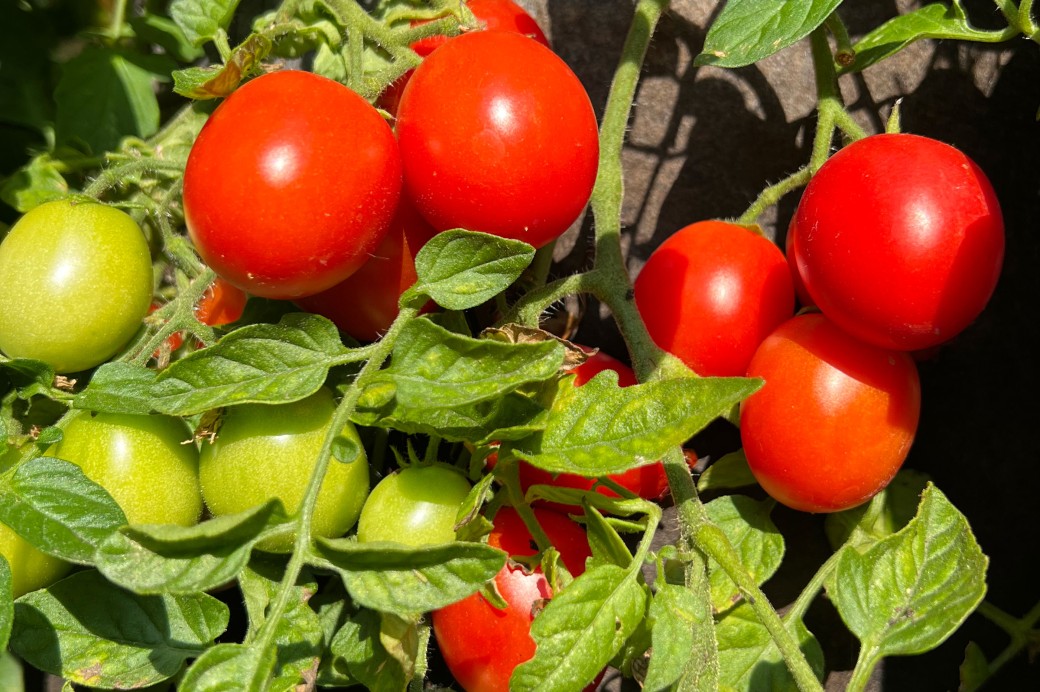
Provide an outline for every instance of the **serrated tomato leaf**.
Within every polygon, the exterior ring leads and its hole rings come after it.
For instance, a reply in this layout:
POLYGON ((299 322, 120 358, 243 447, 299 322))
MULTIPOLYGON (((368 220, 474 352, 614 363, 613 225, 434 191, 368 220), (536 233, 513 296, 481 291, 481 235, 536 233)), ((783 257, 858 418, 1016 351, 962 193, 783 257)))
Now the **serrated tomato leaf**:
POLYGON ((988 560, 979 547, 965 518, 934 485, 929 483, 924 492, 916 516, 906 527, 862 552, 847 548, 843 550, 836 569, 828 583, 828 593, 844 622, 862 643, 861 661, 875 662, 884 656, 919 654, 936 647, 954 632, 983 599, 986 591, 985 579, 988 560))
POLYGON ((493 578, 505 563, 505 553, 484 544, 460 542, 417 548, 386 542, 359 543, 350 539, 316 539, 315 554, 324 562, 318 565, 334 569, 341 577, 352 599, 360 605, 384 612, 419 613, 431 611, 457 601, 477 591, 484 583, 493 578))
POLYGON ((401 300, 406 303, 411 295, 424 294, 448 310, 462 310, 478 306, 508 288, 521 274, 535 257, 534 247, 520 241, 459 229, 440 232, 427 242, 415 257, 415 265, 418 281, 401 300))
POLYGON ((23 464, 0 485, 0 522, 12 528, 27 541, 43 551, 69 561, 81 564, 92 564, 96 548, 115 530, 126 523, 126 518, 120 507, 106 490, 89 479, 77 464, 50 457, 38 457, 23 464))
POLYGON ((896 53, 916 41, 926 39, 946 39, 985 42, 994 42, 1007 40, 1018 34, 1014 29, 1001 31, 980 30, 972 26, 959 0, 950 5, 933 3, 893 18, 869 32, 853 45, 854 58, 850 65, 840 67, 840 72, 847 73, 860 71, 896 53))
POLYGON ((574 386, 571 379, 564 379, 553 403, 544 431, 515 443, 511 450, 519 457, 538 467, 553 473, 572 473, 591 477, 621 472, 659 459, 671 448, 681 445, 712 421, 759 388, 761 380, 741 378, 681 378, 655 381, 627 387, 618 387, 616 372, 604 371, 580 387, 574 386))
POLYGON ((235 692, 239 690, 267 690, 277 662, 276 648, 254 644, 220 643, 207 649, 194 661, 180 681, 179 689, 197 692, 235 692))
MULTIPOLYGON (((720 681, 722 689, 765 689, 778 692, 795 692, 799 689, 772 637, 748 603, 744 602, 727 612, 716 624, 716 633, 719 649, 720 681)), ((786 623, 817 677, 822 679, 824 668, 823 653, 819 643, 799 619, 786 623)))
POLYGON ((702 53, 696 57, 695 64, 732 68, 746 66, 776 53, 803 38, 822 24, 842 0, 727 0, 718 16, 709 28, 702 53))
POLYGON ((252 547, 288 520, 280 502, 274 500, 260 507, 238 514, 213 518, 191 527, 129 525, 111 534, 99 547, 95 557, 98 569, 113 582, 140 594, 185 594, 214 589, 236 578, 248 564, 252 547))
POLYGON ((143 687, 161 682, 179 673, 187 660, 201 654, 227 627, 230 612, 224 603, 206 594, 179 596, 138 596, 113 585, 94 569, 77 572, 45 589, 29 593, 15 602, 15 621, 10 643, 12 651, 36 668, 62 677, 72 682, 95 687, 143 687))
POLYGON ((534 657, 516 668, 510 680, 510 688, 518 690, 545 689, 580 689, 593 680, 621 648, 643 619, 647 608, 647 596, 644 586, 637 581, 636 574, 614 565, 601 565, 585 572, 554 597, 532 622, 531 635, 537 646, 534 657))
POLYGON ((402 331, 392 353, 390 364, 367 381, 358 404, 359 410, 377 408, 387 405, 388 394, 395 405, 407 408, 453 408, 498 398, 528 383, 546 380, 558 372, 563 364, 565 349, 556 340, 534 343, 507 343, 492 339, 473 338, 453 333, 425 319, 417 319, 408 323, 402 331))
POLYGON ((240 1, 238 0, 172 0, 169 7, 169 13, 172 18, 181 29, 186 39, 194 46, 200 46, 206 42, 211 40, 222 30, 226 30, 240 1))
MULTIPOLYGON (((770 518, 770 512, 775 504, 772 500, 758 501, 744 495, 727 495, 708 502, 705 508, 712 522, 723 531, 741 558, 741 562, 759 585, 767 581, 780 566, 784 553, 784 539, 770 518)), ((709 565, 709 575, 712 606, 719 612, 727 610, 742 598, 740 590, 725 571, 712 561, 709 565)))
MULTIPOLYGON (((289 313, 276 324, 256 324, 243 327, 228 334, 213 346, 196 351, 163 370, 145 390, 154 409, 162 413, 181 416, 195 414, 223 406, 248 402, 285 403, 302 399, 318 390, 324 383, 330 368, 340 363, 347 350, 340 340, 338 330, 330 321, 320 316, 302 313, 289 313)), ((144 385, 145 376, 122 369, 98 385, 103 391, 93 393, 87 402, 104 403, 105 386, 117 385, 121 391, 127 388, 138 392, 144 385)), ((97 383, 91 382, 84 395, 97 383)))
POLYGON ((713 620, 710 606, 689 589, 682 586, 665 583, 658 587, 650 606, 649 616, 651 621, 652 651, 643 687, 652 690, 667 690, 682 677, 689 683, 695 678, 701 682, 685 689, 717 689, 719 672, 713 620))

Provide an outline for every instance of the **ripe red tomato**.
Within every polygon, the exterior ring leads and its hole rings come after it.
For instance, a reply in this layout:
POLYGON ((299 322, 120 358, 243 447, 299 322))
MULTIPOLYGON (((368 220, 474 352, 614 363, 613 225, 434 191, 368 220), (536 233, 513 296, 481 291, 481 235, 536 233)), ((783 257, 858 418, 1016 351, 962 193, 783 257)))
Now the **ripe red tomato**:
MULTIPOLYGON (((507 31, 525 35, 550 48, 548 40, 536 21, 526 11, 511 0, 469 0, 466 4, 476 19, 482 23, 484 29, 507 31)), ((422 39, 412 44, 411 48, 421 56, 427 56, 450 39, 445 36, 439 35, 422 39)))
POLYGON ((585 88, 567 65, 549 49, 526 36, 504 31, 478 31, 453 38, 428 56, 410 78, 400 101, 396 128, 403 163, 405 191, 423 216, 439 231, 458 227, 518 239, 540 248, 559 236, 577 219, 589 200, 598 165, 598 134, 595 114, 585 88))
POLYGON ((397 315, 399 299, 402 293, 416 282, 415 257, 419 250, 436 233, 403 196, 389 230, 372 256, 352 275, 338 284, 320 293, 297 300, 296 304, 303 309, 326 317, 334 322, 339 329, 361 342, 369 342, 378 339, 389 327, 397 315))
POLYGON ((1004 255, 1004 226, 997 198, 984 173, 965 154, 942 142, 911 134, 885 134, 868 137, 846 146, 825 162, 806 187, 792 224, 794 264, 815 304, 835 323, 861 339, 890 349, 919 350, 947 341, 968 326, 984 308, 996 286, 1004 255))
POLYGON ((761 235, 744 227, 721 221, 702 221, 685 227, 666 239, 650 256, 634 282, 635 301, 650 334, 659 347, 673 354, 702 376, 743 376, 754 351, 766 336, 794 313, 794 290, 786 258, 776 245, 761 235))
MULTIPOLYGON (((550 48, 548 40, 534 18, 511 0, 470 0, 467 5, 471 12, 483 25, 483 29, 509 31, 527 36, 550 48)), ((409 78, 414 71, 410 70, 387 87, 378 99, 377 105, 392 114, 396 114, 402 93, 409 78)), ((447 41, 448 37, 442 35, 425 38, 412 44, 411 48, 421 56, 427 56, 435 49, 447 41)))
POLYGON ((862 504, 885 487, 900 468, 914 439, 920 413, 920 383, 915 363, 907 353, 884 349, 855 339, 819 313, 806 313, 788 320, 763 341, 749 365, 748 376, 764 378, 765 386, 741 404, 740 432, 748 464, 762 487, 779 502, 795 509, 812 512, 835 512, 862 504))
POLYGON ((202 259, 222 277, 252 295, 281 299, 293 299, 329 288, 356 271, 373 252, 387 230, 397 205, 401 184, 400 157, 392 131, 373 106, 342 84, 309 72, 286 70, 258 76, 237 89, 213 112, 191 149, 184 174, 183 199, 187 229, 202 259))
MULTIPOLYGON (((552 597, 549 583, 539 569, 529 573, 520 565, 507 563, 495 577, 495 586, 509 606, 503 610, 496 609, 479 592, 432 613, 432 625, 438 646, 448 668, 461 687, 469 692, 508 690, 510 677, 515 667, 534 656, 535 644, 530 635, 531 624, 543 601, 552 597)), ((577 576, 584 572, 585 562, 591 555, 584 529, 565 516, 545 509, 535 509, 535 515, 572 575, 577 576)), ((511 556, 530 556, 536 553, 531 536, 519 515, 511 507, 502 507, 495 516, 488 544, 506 551, 511 556)))

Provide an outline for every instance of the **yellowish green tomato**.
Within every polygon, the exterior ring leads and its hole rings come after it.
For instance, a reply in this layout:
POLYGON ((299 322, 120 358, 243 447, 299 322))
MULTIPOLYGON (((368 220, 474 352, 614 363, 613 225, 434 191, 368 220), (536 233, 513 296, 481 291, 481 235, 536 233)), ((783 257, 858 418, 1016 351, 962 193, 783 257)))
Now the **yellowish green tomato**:
POLYGON ((58 199, 33 208, 16 222, 0 245, 0 348, 8 357, 37 359, 51 365, 59 374, 94 368, 120 351, 136 333, 149 309, 153 288, 153 269, 148 245, 139 225, 125 212, 104 204, 58 199))
POLYGON ((203 506, 198 477, 198 451, 192 439, 192 432, 183 420, 169 416, 117 414, 81 412, 65 426, 62 440, 48 449, 47 456, 60 458, 79 465, 87 477, 107 490, 120 506, 131 524, 173 524, 188 526, 198 522, 203 506))
POLYGON ((37 549, 4 524, 0 524, 0 552, 7 561, 11 572, 13 597, 17 598, 26 593, 49 585, 70 571, 71 564, 37 549))
POLYGON ((459 472, 447 466, 431 465, 407 467, 382 479, 372 491, 361 513, 358 525, 358 540, 362 542, 393 541, 413 546, 419 546, 450 542, 455 539, 456 516, 471 487, 466 478, 459 472))
MULTIPOLYGON (((330 391, 322 389, 306 399, 288 404, 240 404, 227 408, 214 443, 203 443, 200 461, 200 478, 206 506, 214 516, 236 514, 278 498, 291 515, 298 510, 325 440, 330 433, 335 404, 330 391)), ((348 463, 331 459, 318 496, 311 527, 312 536, 340 537, 355 525, 369 491, 369 472, 367 459, 356 429, 349 423, 337 434, 356 445, 358 456, 348 463)), ((257 548, 273 552, 291 551, 293 536, 287 534, 262 541, 257 548)))

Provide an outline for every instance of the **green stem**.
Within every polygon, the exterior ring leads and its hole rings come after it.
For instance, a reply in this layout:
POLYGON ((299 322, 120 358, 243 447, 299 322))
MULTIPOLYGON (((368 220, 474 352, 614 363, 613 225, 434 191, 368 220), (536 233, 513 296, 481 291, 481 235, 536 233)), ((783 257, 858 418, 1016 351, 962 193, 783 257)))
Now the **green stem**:
POLYGON ((871 676, 881 657, 876 647, 868 647, 866 644, 862 645, 855 665, 846 687, 845 692, 859 692, 867 689, 871 676))
POLYGON ((369 359, 365 362, 352 386, 348 388, 336 409, 300 506, 296 521, 296 533, 293 551, 285 571, 278 594, 268 611, 266 620, 257 637, 256 644, 266 650, 274 646, 278 626, 293 596, 293 588, 310 552, 311 526, 319 492, 331 460, 333 443, 349 420, 364 389, 364 383, 378 371, 389 356, 400 333, 408 321, 415 318, 419 310, 415 308, 404 307, 381 340, 375 343, 369 359))
POLYGON ((127 0, 115 0, 112 7, 110 21, 107 31, 107 36, 114 40, 118 39, 122 35, 126 10, 127 0))
POLYGON ((985 600, 978 607, 977 612, 1007 632, 1011 639, 1010 644, 995 658, 988 665, 988 677, 993 675, 1037 640, 1037 624, 1040 620, 1040 602, 1034 605, 1030 611, 1021 619, 1016 618, 985 600))
POLYGON ((831 555, 823 565, 819 568, 810 581, 803 589, 796 600, 783 616, 783 621, 788 624, 801 620, 812 603, 823 588, 825 581, 835 569, 843 551, 840 549, 831 555))
POLYGON ((775 205, 787 194, 806 185, 811 177, 811 173, 809 167, 804 167, 782 180, 764 189, 758 197, 742 215, 735 220, 737 224, 747 226, 754 224, 767 209, 775 205))
MULTIPOLYGON (((686 502, 679 509, 684 524, 688 522, 692 530, 692 538, 696 546, 721 566, 738 587, 762 624, 768 631, 783 657, 798 688, 804 692, 810 690, 822 691, 823 688, 800 648, 797 641, 759 587, 756 581, 743 564, 738 554, 723 531, 709 521, 702 503, 686 502)), ((666 461, 666 470, 670 482, 674 474, 666 461)), ((672 467, 676 462, 674 455, 683 456, 677 448, 672 455, 672 467)))
POLYGON ((119 185, 128 177, 144 174, 153 174, 166 172, 174 174, 181 174, 183 170, 183 162, 169 161, 160 159, 148 158, 104 169, 99 174, 83 191, 83 194, 98 199, 108 190, 119 185))

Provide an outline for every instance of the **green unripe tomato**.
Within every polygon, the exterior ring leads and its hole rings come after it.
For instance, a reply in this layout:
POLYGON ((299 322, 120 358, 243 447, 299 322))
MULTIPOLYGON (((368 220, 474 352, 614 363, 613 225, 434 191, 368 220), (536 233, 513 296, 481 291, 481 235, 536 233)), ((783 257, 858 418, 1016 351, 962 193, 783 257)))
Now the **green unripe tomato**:
MULTIPOLYGON (((329 435, 335 404, 330 391, 322 389, 304 400, 280 405, 242 404, 228 407, 214 443, 201 446, 200 470, 203 497, 211 513, 216 516, 236 514, 278 498, 291 515, 299 509, 325 439, 329 435)), ((363 446, 353 425, 348 423, 338 434, 356 446, 359 455, 347 464, 332 458, 319 493, 311 524, 312 536, 340 537, 355 525, 369 490, 369 469, 363 446)), ((260 542, 257 548, 281 553, 292 549, 293 535, 286 534, 260 542)))
POLYGON ((24 594, 49 585, 70 571, 71 564, 37 549, 4 524, 0 524, 0 552, 7 561, 11 572, 13 599, 24 594))
POLYGON ((62 440, 48 449, 47 456, 60 458, 79 465, 87 477, 106 489, 119 505, 131 524, 173 524, 188 526, 198 522, 203 507, 198 477, 198 452, 194 443, 185 444, 193 435, 184 420, 166 416, 99 413, 94 415, 85 412, 78 415, 65 426, 62 440))
POLYGON ((61 374, 93 368, 119 352, 136 333, 148 311, 153 291, 153 272, 149 247, 140 227, 129 215, 115 208, 92 202, 57 200, 37 206, 20 218, 0 245, 0 348, 8 357, 37 359, 48 364, 61 374))
POLYGON ((413 546, 420 546, 455 541, 455 524, 458 511, 472 487, 462 474, 449 467, 433 465, 407 467, 382 479, 372 491, 362 510, 358 524, 358 540, 362 542, 393 541, 413 546))

